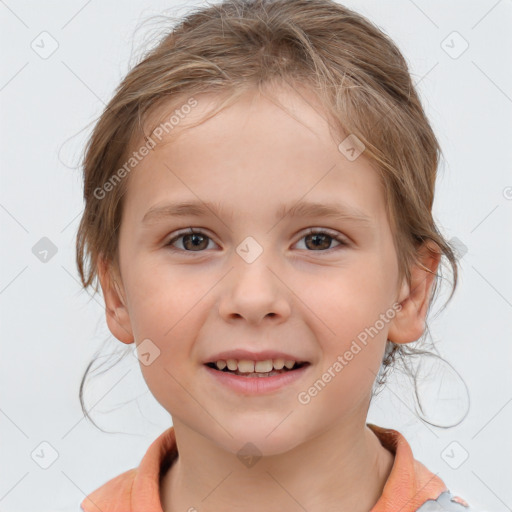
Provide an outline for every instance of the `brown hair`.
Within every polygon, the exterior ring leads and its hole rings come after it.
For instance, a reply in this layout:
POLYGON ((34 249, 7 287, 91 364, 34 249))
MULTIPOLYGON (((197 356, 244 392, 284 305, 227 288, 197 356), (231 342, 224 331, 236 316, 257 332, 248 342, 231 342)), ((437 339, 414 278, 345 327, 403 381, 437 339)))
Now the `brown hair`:
MULTIPOLYGON (((364 155, 375 164, 384 188, 388 213, 398 257, 400 278, 410 279, 410 267, 418 262, 418 247, 430 240, 448 260, 453 272, 452 299, 457 283, 457 262, 453 250, 438 229, 432 216, 435 182, 441 151, 411 79, 407 63, 397 47, 389 37, 364 17, 332 0, 226 0, 219 4, 196 8, 170 30, 124 78, 96 125, 86 147, 83 164, 85 207, 76 238, 76 258, 79 273, 84 289, 95 283, 98 292, 97 263, 101 256, 118 270, 118 231, 122 216, 123 197, 130 180, 121 179, 100 199, 97 191, 114 178, 138 140, 147 140, 153 130, 144 126, 153 116, 183 103, 192 96, 213 92, 226 99, 208 118, 232 102, 247 89, 272 84, 302 84, 316 93, 341 141, 348 134, 355 135, 365 146, 364 155)), ((396 357, 429 353, 387 341, 385 357, 376 383, 383 385, 388 367, 393 367, 396 357)), ((80 385, 80 398, 83 411, 82 390, 90 363, 80 385)), ((432 303, 440 275, 436 275, 431 296, 432 303)))

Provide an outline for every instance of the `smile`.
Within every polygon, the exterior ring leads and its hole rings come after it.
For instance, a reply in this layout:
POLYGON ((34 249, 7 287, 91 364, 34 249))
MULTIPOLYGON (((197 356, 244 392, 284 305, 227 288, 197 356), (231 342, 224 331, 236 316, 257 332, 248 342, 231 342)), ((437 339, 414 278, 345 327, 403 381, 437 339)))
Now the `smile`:
MULTIPOLYGON (((241 371, 250 369, 250 365, 245 366, 243 360, 236 364, 231 361, 230 370, 227 363, 221 370, 218 366, 224 366, 213 362, 204 364, 206 371, 217 383, 237 392, 245 394, 264 394, 273 392, 290 385, 304 376, 309 371, 310 363, 306 362, 297 363, 292 360, 288 366, 283 366, 279 369, 272 368, 270 371, 260 372, 254 371, 254 366, 252 371, 241 371)), ((265 370, 269 368, 268 362, 265 370)))

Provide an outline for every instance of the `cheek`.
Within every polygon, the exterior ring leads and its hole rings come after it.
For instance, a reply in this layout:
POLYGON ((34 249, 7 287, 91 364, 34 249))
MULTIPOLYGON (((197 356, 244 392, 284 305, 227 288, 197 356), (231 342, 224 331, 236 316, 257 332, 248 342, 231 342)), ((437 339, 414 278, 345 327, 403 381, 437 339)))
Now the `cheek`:
POLYGON ((147 339, 151 340, 150 347, 156 352, 157 356, 151 364, 145 365, 141 354, 142 350, 138 350, 141 359, 140 368, 146 384, 157 401, 168 411, 181 411, 182 407, 190 408, 189 395, 183 390, 188 388, 190 383, 188 379, 197 371, 198 361, 193 358, 192 350, 198 335, 197 326, 202 320, 198 318, 199 308, 192 307, 198 301, 177 300, 176 294, 167 293, 160 296, 159 301, 140 302, 137 314, 137 325, 136 338, 138 342, 147 343, 147 339))
POLYGON ((184 321, 199 308, 200 298, 207 293, 208 286, 207 282, 185 276, 180 268, 153 261, 142 261, 133 266, 132 278, 129 284, 131 297, 130 304, 130 317, 137 335, 136 339, 153 336, 157 339, 164 341, 185 326, 192 324, 191 320, 184 321))
POLYGON ((318 281, 310 289, 307 300, 321 319, 325 319, 325 323, 334 336, 349 333, 353 335, 359 330, 374 324, 381 314, 392 306, 392 278, 383 271, 376 265, 366 264, 358 268, 352 266, 341 268, 318 281))
POLYGON ((315 377, 321 381, 320 387, 325 386, 321 392, 322 396, 316 403, 321 410, 327 404, 336 404, 336 408, 328 412, 323 409, 323 414, 328 414, 334 420, 341 411, 349 411, 357 408, 363 402, 369 398, 373 384, 380 368, 387 338, 388 324, 380 320, 380 314, 386 311, 381 301, 359 289, 352 293, 338 294, 338 299, 324 302, 320 315, 329 329, 321 327, 321 334, 317 331, 322 354, 318 373, 315 377))
POLYGON ((183 380, 180 376, 192 370, 186 365, 198 364, 192 360, 191 352, 194 342, 197 338, 197 327, 204 319, 198 318, 203 309, 200 299, 207 291, 206 283, 204 287, 191 285, 190 280, 180 277, 177 273, 154 268, 150 272, 146 271, 133 274, 139 276, 131 282, 130 317, 139 354, 141 371, 149 387, 159 402, 166 397, 181 396, 179 383, 183 380), (142 353, 146 352, 146 347, 153 358, 151 364, 146 365, 142 353))
POLYGON ((315 318, 316 332, 323 338, 324 367, 332 366, 339 356, 343 356, 346 366, 343 370, 356 380, 361 378, 365 381, 372 378, 371 370, 378 371, 384 350, 388 332, 394 313, 392 307, 392 286, 393 272, 385 273, 375 259, 361 263, 365 270, 356 271, 352 266, 341 270, 330 279, 325 280, 325 285, 317 287, 307 300, 316 314, 315 318), (358 378, 358 371, 366 375, 358 378))

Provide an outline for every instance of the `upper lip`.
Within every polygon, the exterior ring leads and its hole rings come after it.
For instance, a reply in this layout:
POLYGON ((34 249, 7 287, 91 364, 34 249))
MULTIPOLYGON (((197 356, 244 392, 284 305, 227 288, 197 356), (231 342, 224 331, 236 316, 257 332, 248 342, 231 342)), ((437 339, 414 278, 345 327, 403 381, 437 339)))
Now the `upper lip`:
POLYGON ((215 354, 203 362, 206 363, 214 363, 220 360, 226 360, 231 359, 238 360, 261 361, 278 359, 291 360, 299 363, 304 362, 309 362, 306 359, 282 352, 272 350, 268 350, 257 352, 241 349, 235 349, 233 350, 225 351, 215 354))

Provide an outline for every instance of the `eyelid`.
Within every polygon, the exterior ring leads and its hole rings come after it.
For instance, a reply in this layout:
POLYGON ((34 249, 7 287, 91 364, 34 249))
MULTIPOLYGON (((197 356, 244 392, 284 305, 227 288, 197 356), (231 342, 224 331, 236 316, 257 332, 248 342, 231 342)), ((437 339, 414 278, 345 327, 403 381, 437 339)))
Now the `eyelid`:
MULTIPOLYGON (((317 227, 311 227, 313 228, 308 228, 305 234, 310 234, 323 233, 328 235, 333 238, 337 239, 340 241, 348 244, 349 242, 347 236, 335 230, 329 228, 317 227)), ((301 231, 302 235, 301 238, 305 235, 301 231)))

